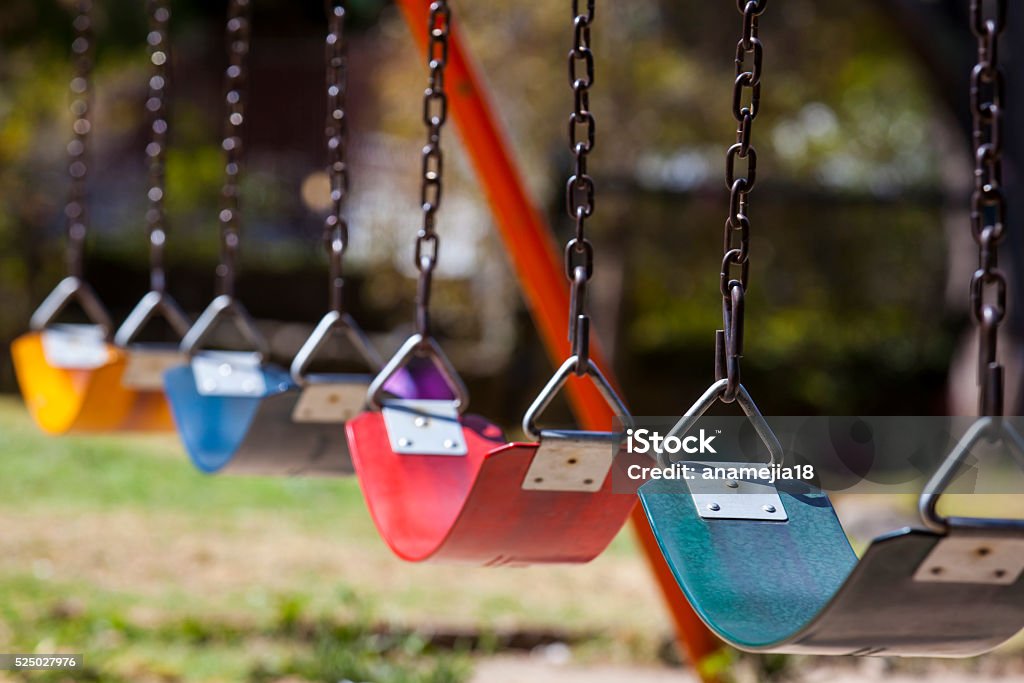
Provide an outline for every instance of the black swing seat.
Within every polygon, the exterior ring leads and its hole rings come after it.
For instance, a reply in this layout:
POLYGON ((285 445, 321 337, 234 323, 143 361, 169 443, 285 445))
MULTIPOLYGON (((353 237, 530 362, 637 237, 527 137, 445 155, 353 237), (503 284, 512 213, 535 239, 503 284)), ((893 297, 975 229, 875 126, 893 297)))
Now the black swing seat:
POLYGON ((986 652, 1013 637, 1024 625, 1024 532, 1019 525, 950 519, 947 533, 908 528, 877 538, 858 562, 825 493, 800 484, 779 485, 779 495, 789 519, 782 522, 727 519, 701 519, 684 482, 650 481, 639 489, 642 502, 664 554, 681 588, 702 619, 722 638, 743 650, 826 655, 971 656, 986 652))

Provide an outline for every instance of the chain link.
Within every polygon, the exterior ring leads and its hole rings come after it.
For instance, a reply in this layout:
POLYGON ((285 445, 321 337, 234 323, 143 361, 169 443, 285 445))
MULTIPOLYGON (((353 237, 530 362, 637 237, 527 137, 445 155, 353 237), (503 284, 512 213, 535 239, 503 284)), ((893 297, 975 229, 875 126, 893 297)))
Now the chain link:
POLYGON ((1003 367, 998 361, 997 347, 999 327, 1006 314, 1007 292, 1007 278, 998 265, 998 249, 1006 237, 1006 197, 1002 182, 1002 132, 1005 92, 1005 77, 999 66, 998 41, 1006 26, 1007 0, 994 0, 992 14, 986 14, 984 0, 970 0, 971 28, 978 42, 978 61, 970 75, 970 106, 973 118, 973 144, 975 152, 974 190, 972 194, 970 219, 972 236, 979 248, 979 265, 971 280, 970 295, 972 315, 979 327, 978 383, 979 389, 979 413, 985 416, 997 416, 1003 413, 1003 367))
POLYGON ((225 105, 226 117, 222 146, 225 156, 224 178, 221 195, 222 208, 219 215, 221 236, 221 261, 217 269, 222 294, 234 296, 240 221, 240 184, 243 156, 243 128, 245 121, 245 105, 247 81, 247 66, 250 44, 251 10, 250 0, 230 0, 226 30, 229 64, 225 74, 225 105))
POLYGON ((167 0, 148 0, 149 28, 147 39, 151 69, 146 109, 150 126, 150 140, 146 148, 148 164, 148 193, 149 207, 146 213, 150 250, 150 290, 163 294, 166 289, 164 254, 166 234, 164 202, 165 188, 165 164, 168 130, 168 121, 166 104, 168 81, 169 42, 168 31, 170 16, 167 0))
POLYGON ((435 230, 436 216, 442 200, 443 157, 441 146, 441 133, 447 118, 448 101, 445 86, 445 71, 448 59, 451 10, 446 0, 437 0, 430 5, 427 53, 429 76, 428 86, 424 92, 423 109, 423 121, 427 129, 427 141, 422 151, 422 180, 421 189, 422 225, 416 240, 414 259, 419 275, 416 305, 416 323, 418 333, 424 337, 430 336, 430 324, 429 307, 433 272, 436 266, 439 249, 439 237, 435 230))
POLYGON ((70 109, 74 119, 72 126, 73 137, 68 146, 68 172, 70 180, 69 194, 65 209, 67 240, 66 268, 69 276, 82 277, 84 249, 89 223, 87 204, 87 180, 89 168, 89 141, 91 130, 93 47, 92 0, 79 0, 76 4, 76 15, 73 21, 74 37, 71 48, 75 67, 75 74, 70 83, 71 100, 70 109))
POLYGON ((329 260, 329 298, 332 311, 343 313, 343 257, 349 242, 348 224, 343 214, 344 204, 348 194, 349 182, 347 159, 348 126, 346 108, 346 100, 348 80, 347 46, 344 40, 346 9, 344 0, 328 0, 326 7, 328 22, 328 32, 325 46, 327 109, 325 129, 332 208, 325 220, 323 239, 329 260))
POLYGON ((591 45, 591 29, 595 16, 595 0, 586 0, 585 8, 581 10, 581 0, 572 0, 573 43, 568 55, 568 80, 573 93, 574 106, 568 120, 568 142, 574 161, 573 171, 565 186, 566 211, 575 224, 574 237, 569 240, 564 251, 565 274, 571 285, 569 339, 572 345, 572 354, 580 360, 576 366, 576 374, 585 374, 589 357, 589 320, 586 310, 586 298, 587 282, 592 278, 594 270, 594 248, 586 236, 586 222, 593 215, 595 207, 595 182, 588 172, 588 157, 596 145, 596 120, 590 108, 589 95, 595 80, 595 60, 591 45))
POLYGON ((743 351, 745 295, 749 288, 750 224, 748 195, 756 185, 757 153, 752 143, 753 124, 760 110, 763 45, 759 37, 759 17, 765 11, 768 0, 737 0, 737 8, 742 16, 742 35, 736 46, 735 59, 735 76, 732 101, 732 113, 737 122, 736 142, 726 151, 725 180, 730 193, 729 213, 724 226, 723 251, 720 280, 720 292, 723 298, 723 329, 716 334, 716 377, 729 379, 721 398, 725 402, 735 401, 741 382, 740 361, 743 351), (746 169, 738 169, 741 160, 746 169))

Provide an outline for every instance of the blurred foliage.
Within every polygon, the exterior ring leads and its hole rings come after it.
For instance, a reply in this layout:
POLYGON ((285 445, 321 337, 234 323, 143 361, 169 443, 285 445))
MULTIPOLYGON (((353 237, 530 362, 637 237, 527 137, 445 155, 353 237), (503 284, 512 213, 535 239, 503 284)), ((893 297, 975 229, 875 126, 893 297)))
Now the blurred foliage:
MULTIPOLYGON (((941 303, 945 270, 943 167, 965 163, 952 122, 933 97, 922 68, 874 4, 789 0, 764 17, 765 86, 754 138, 759 152, 759 185, 752 195, 753 267, 745 369, 753 390, 772 412, 941 412, 945 372, 961 317, 941 303)), ((726 196, 722 181, 724 149, 732 142, 731 83, 740 20, 733 2, 639 0, 600 5, 595 36, 598 75, 592 101, 598 123, 598 147, 591 160, 600 193, 592 230, 599 257, 593 297, 597 329, 614 342, 619 373, 637 412, 677 411, 710 375, 713 328, 718 324, 717 274, 726 196)), ((0 296, 13 304, 0 315, 0 338, 11 338, 60 272, 59 239, 64 176, 67 14, 54 0, 7 0, 0 9, 0 296)), ((411 291, 407 241, 415 228, 424 69, 395 6, 373 0, 352 3, 353 143, 354 280, 368 283, 352 310, 387 327, 406 324, 411 291)), ((276 283, 300 270, 323 268, 317 241, 321 217, 301 196, 302 185, 322 163, 322 2, 260 0, 255 16, 249 172, 245 179, 246 263, 251 278, 276 283)), ((481 67, 530 189, 563 237, 571 227, 559 205, 569 159, 564 126, 571 102, 564 63, 570 40, 568 8, 561 3, 456 3, 456 15, 481 67)), ((469 372, 497 395, 498 419, 512 423, 548 370, 527 320, 499 330, 493 322, 521 313, 500 247, 487 232, 486 207, 466 160, 448 135, 450 181, 440 227, 447 240, 436 307, 440 327, 468 345, 493 333, 512 350, 492 363, 481 353, 457 353, 469 372), (463 252, 471 265, 454 267, 463 252)), ((144 177, 142 170, 145 18, 137 1, 100 1, 93 253, 120 264, 142 288, 144 177)), ((212 263, 220 176, 219 125, 222 2, 174 1, 174 93, 167 191, 173 264, 212 263)), ((271 318, 290 319, 295 294, 264 283, 261 303, 271 318)), ((178 283, 185 299, 203 299, 213 279, 178 283)))

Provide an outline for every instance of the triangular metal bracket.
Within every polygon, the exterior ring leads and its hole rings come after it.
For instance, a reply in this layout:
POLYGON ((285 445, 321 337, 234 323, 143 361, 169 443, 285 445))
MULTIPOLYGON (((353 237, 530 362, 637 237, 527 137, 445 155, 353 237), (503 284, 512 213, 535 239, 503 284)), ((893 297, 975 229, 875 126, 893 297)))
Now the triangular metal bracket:
MULTIPOLYGON (((769 464, 781 464, 784 458, 784 450, 777 437, 744 386, 740 385, 736 400, 751 423, 769 453, 769 464)), ((721 379, 712 384, 705 392, 691 407, 669 432, 671 436, 682 437, 690 431, 701 417, 720 399, 728 384, 728 379, 721 379)), ((673 463, 669 453, 657 453, 658 463, 663 467, 670 467, 673 463)))
POLYGON ((33 313, 30 320, 30 329, 40 331, 54 323, 56 319, 72 301, 77 301, 90 321, 102 330, 104 339, 108 338, 113 329, 113 323, 107 311, 90 285, 80 278, 73 276, 68 276, 61 280, 33 313))
MULTIPOLYGON (((974 422, 926 484, 919 500, 919 513, 925 525, 938 533, 946 533, 949 528, 949 520, 938 513, 937 508, 938 502, 946 488, 953 482, 967 458, 980 440, 1003 441, 1024 469, 1024 437, 1003 417, 983 417, 974 422)), ((957 520, 961 522, 974 522, 983 523, 987 520, 957 520)), ((1024 531, 1024 520, 1018 523, 1024 531)))
POLYGON ((271 353, 267 340, 259 331, 254 321, 246 309, 233 297, 226 295, 220 295, 213 300, 182 339, 181 350, 189 355, 193 355, 202 349, 203 345, 212 335, 216 328, 229 317, 245 340, 252 345, 252 350, 259 356, 261 361, 266 361, 271 353))
POLYGON ((433 362, 455 397, 453 403, 460 414, 468 407, 469 397, 468 390, 452 364, 434 337, 426 337, 418 333, 409 337, 373 380, 368 389, 367 400, 372 407, 380 409, 388 397, 384 387, 388 381, 415 358, 425 358, 433 362))

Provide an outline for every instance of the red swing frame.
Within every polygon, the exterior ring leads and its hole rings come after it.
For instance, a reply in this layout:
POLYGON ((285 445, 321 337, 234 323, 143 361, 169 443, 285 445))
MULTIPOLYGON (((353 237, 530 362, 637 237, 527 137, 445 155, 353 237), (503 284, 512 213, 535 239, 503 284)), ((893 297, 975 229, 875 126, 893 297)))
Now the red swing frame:
MULTIPOLYGON (((570 346, 563 331, 569 311, 569 299, 559 254, 552 232, 530 198, 504 136, 497 124, 482 83, 464 48, 459 28, 456 24, 451 31, 447 76, 449 84, 449 109, 454 119, 465 149, 480 181, 528 307, 549 357, 556 366, 570 353, 570 346)), ((711 659, 725 647, 703 624, 689 606, 663 559, 641 509, 637 505, 632 512, 632 526, 676 628, 677 640, 697 673, 707 683, 720 679, 711 665, 711 659)), ((609 407, 594 385, 589 382, 570 381, 567 387, 570 402, 582 426, 588 429, 605 429, 613 416, 609 407)), ((430 0, 398 0, 398 4, 419 49, 426 55, 426 34, 422 29, 429 21, 430 0)), ((598 339, 593 334, 591 355, 603 367, 598 339)))

